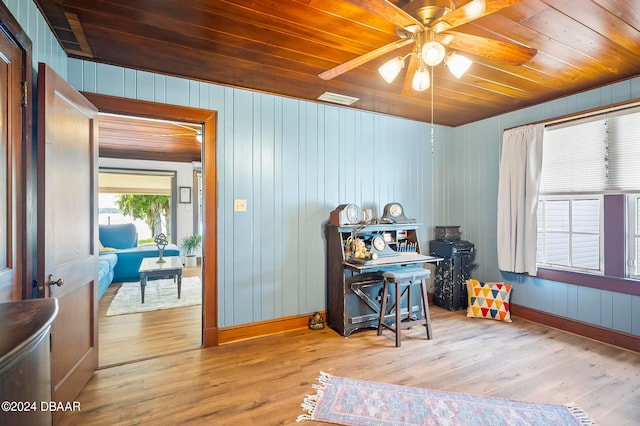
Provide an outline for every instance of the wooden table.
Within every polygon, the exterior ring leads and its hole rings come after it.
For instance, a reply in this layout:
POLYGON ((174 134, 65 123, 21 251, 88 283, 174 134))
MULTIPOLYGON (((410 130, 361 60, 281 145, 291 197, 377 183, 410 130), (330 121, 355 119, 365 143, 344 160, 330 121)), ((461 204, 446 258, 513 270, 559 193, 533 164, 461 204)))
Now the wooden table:
POLYGON ((144 258, 139 269, 140 276, 141 296, 141 301, 144 305, 145 293, 145 289, 149 277, 153 278, 164 277, 173 277, 175 283, 177 280, 178 299, 180 299, 181 291, 182 269, 183 267, 181 258, 177 256, 170 256, 168 257, 163 257, 164 263, 158 263, 159 258, 157 257, 144 258))

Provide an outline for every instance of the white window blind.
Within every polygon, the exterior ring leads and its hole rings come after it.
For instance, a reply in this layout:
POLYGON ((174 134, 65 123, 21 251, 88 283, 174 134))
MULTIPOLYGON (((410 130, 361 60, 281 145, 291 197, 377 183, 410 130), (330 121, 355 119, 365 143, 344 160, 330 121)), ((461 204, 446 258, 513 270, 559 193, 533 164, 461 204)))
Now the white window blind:
POLYGON ((545 194, 580 193, 598 193, 605 190, 607 179, 607 127, 604 115, 557 125, 545 128, 543 147, 543 155, 540 193, 545 194))
POLYGON ((640 190, 640 111, 629 113, 628 111, 623 115, 611 113, 607 121, 610 144, 609 145, 609 181, 607 187, 608 190, 620 192, 629 191, 636 191, 640 190))

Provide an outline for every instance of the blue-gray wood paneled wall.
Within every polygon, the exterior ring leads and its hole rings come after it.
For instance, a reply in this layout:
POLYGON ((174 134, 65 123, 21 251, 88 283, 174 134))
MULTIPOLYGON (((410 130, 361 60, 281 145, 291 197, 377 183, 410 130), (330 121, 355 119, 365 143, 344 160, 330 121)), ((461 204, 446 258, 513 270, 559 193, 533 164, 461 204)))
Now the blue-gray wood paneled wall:
POLYGON ((429 124, 350 109, 226 87, 79 60, 70 59, 68 63, 68 80, 77 90, 151 101, 209 109, 218 111, 217 156, 220 203, 218 207, 219 318, 221 327, 325 310, 326 301, 324 224, 337 204, 352 202, 381 214, 384 204, 393 201, 401 202, 409 216, 425 224, 421 242, 426 245, 432 226, 432 158, 429 124), (233 211, 234 198, 247 200, 248 211, 244 213, 233 211))
POLYGON ((408 213, 423 222, 422 246, 431 238, 433 225, 462 225, 463 238, 476 243, 478 268, 473 275, 482 280, 507 280, 515 285, 513 302, 532 308, 605 327, 640 335, 640 297, 566 284, 503 274, 497 269, 496 240, 496 205, 500 154, 503 129, 640 97, 640 78, 633 79, 456 128, 436 127, 435 152, 432 156, 427 124, 223 87, 161 75, 68 59, 32 1, 3 0, 32 40, 34 65, 42 60, 82 91, 219 110, 218 159, 220 186, 219 226, 220 238, 220 326, 231 325, 324 309, 324 243, 321 226, 331 209, 340 202, 355 202, 379 211, 386 201, 402 201, 408 213), (232 213, 233 198, 248 199, 249 209, 245 215, 232 213))
POLYGON ((513 274, 502 274, 497 267, 496 231, 497 227, 497 192, 502 139, 504 129, 640 98, 640 78, 636 78, 589 91, 448 130, 448 137, 438 141, 434 158, 434 192, 435 224, 461 225, 462 237, 476 244, 478 268, 471 274, 476 278, 485 281, 507 281, 514 285, 513 303, 572 319, 640 336, 640 297, 513 274))

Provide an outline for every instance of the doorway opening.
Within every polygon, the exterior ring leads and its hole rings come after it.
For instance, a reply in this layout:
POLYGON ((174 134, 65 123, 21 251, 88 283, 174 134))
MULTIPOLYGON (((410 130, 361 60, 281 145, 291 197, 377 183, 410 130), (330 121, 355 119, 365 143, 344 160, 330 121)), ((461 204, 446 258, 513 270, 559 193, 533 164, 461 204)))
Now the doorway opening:
POLYGON ((98 308, 99 368, 129 363, 202 347, 203 290, 202 261, 194 267, 181 267, 181 298, 177 294, 177 281, 168 276, 149 281, 145 288, 145 302, 142 303, 139 274, 129 268, 126 274, 121 262, 142 262, 142 257, 159 256, 157 246, 159 235, 165 235, 168 244, 162 251, 168 256, 179 256, 180 265, 185 261, 182 241, 197 232, 202 236, 200 224, 201 197, 192 196, 192 192, 198 194, 194 178, 197 168, 200 172, 202 125, 114 114, 98 114, 100 157, 98 207, 100 232, 111 232, 123 223, 135 227, 135 245, 123 248, 101 247, 101 256, 114 256, 118 258, 114 268, 113 281, 100 297, 98 308), (154 250, 154 255, 138 253, 137 250, 154 250), (160 160, 157 151, 163 152, 160 160))
MULTIPOLYGON (((202 133, 202 143, 198 145, 197 157, 201 163, 202 177, 202 185, 199 189, 202 200, 201 218, 204 225, 202 230, 201 259, 202 288, 203 292, 201 342, 204 347, 219 345, 218 313, 217 226, 217 207, 218 201, 216 145, 217 119, 216 111, 190 107, 171 105, 132 99, 116 97, 87 92, 81 92, 96 107, 100 113, 125 115, 131 117, 140 117, 187 123, 200 126, 202 133)), ((175 161, 181 158, 185 161, 199 161, 191 158, 191 146, 173 149, 169 152, 165 151, 141 150, 141 147, 125 141, 115 150, 121 157, 133 159, 139 158, 141 153, 158 161, 166 161, 168 157, 175 161)), ((99 149, 101 158, 111 158, 112 146, 102 146, 104 131, 100 136, 100 145, 99 149)))

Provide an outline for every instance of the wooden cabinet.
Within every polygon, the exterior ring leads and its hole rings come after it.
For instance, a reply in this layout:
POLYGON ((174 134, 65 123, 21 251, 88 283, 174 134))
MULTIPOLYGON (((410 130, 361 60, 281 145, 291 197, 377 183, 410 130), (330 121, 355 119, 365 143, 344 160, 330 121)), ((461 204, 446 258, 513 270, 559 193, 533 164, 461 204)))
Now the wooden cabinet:
MULTIPOLYGON (((328 224, 325 229, 327 245, 327 314, 328 324, 340 334, 346 336, 357 330, 377 327, 382 293, 382 273, 388 270, 440 260, 439 258, 421 255, 418 234, 421 224, 417 223, 398 224, 352 225, 339 226, 328 224), (353 257, 352 242, 356 239, 363 243, 367 251, 376 253, 375 259, 357 259, 353 257), (375 244, 374 240, 381 238, 385 241, 384 245, 375 244)), ((416 301, 421 299, 416 285, 416 296, 411 298, 416 301)), ((417 310, 419 306, 411 308, 417 310)))
POLYGON ((48 404, 52 399, 50 360, 50 328, 58 309, 57 300, 49 298, 19 301, 0 304, 0 321, 3 325, 0 335, 0 398, 3 402, 3 408, 0 412, 0 425, 52 425, 52 413, 40 404, 48 404))

